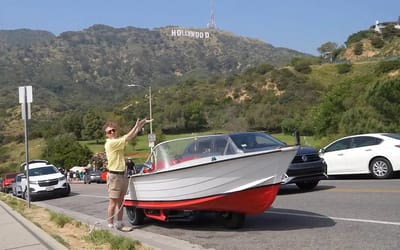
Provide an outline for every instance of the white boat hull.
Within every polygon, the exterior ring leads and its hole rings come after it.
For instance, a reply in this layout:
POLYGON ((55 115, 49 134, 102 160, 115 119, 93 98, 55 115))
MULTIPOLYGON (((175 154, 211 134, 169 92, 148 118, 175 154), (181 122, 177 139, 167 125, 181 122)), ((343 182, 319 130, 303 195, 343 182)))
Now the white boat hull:
POLYGON ((169 168, 161 171, 142 174, 132 176, 130 180, 129 191, 124 200, 132 201, 155 202, 182 201, 196 199, 239 192, 260 187, 278 184, 282 181, 282 177, 286 172, 297 151, 298 147, 288 147, 276 150, 270 150, 253 153, 245 153, 238 155, 231 155, 203 158, 177 164, 173 168, 169 168))

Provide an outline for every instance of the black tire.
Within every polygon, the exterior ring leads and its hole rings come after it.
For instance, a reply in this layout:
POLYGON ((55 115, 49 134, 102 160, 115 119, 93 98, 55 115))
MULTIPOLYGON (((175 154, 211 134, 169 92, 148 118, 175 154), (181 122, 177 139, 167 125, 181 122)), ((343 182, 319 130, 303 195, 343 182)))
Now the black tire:
POLYGON ((313 189, 318 185, 319 181, 319 180, 315 181, 309 181, 299 182, 295 184, 302 190, 311 190, 313 189))
POLYGON ((137 208, 133 206, 127 206, 125 207, 128 220, 132 225, 142 225, 145 217, 143 209, 137 208))
POLYGON ((220 221, 223 226, 229 229, 237 229, 242 227, 245 221, 245 214, 241 213, 233 212, 218 212, 217 215, 217 219, 220 221))
POLYGON ((26 187, 25 189, 22 193, 22 199, 26 200, 27 198, 26 191, 26 187))
POLYGON ((393 173, 392 166, 390 162, 385 158, 381 157, 377 157, 371 161, 369 168, 371 173, 374 178, 381 179, 386 179, 391 177, 393 173))

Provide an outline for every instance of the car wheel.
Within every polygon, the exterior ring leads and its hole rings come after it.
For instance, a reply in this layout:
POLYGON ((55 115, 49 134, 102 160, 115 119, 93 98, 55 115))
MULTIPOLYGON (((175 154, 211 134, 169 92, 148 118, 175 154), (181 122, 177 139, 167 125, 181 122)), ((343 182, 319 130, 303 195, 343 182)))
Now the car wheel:
POLYGON ((71 188, 69 184, 67 182, 67 189, 65 195, 66 196, 68 196, 70 194, 71 190, 71 188))
POLYGON ((232 212, 218 212, 217 215, 217 219, 221 222, 224 227, 231 229, 237 229, 242 227, 244 223, 246 215, 242 213, 232 212))
POLYGON ((313 189, 318 185, 319 181, 305 181, 303 182, 299 182, 295 184, 301 189, 304 190, 311 190, 313 189))
POLYGON ((145 215, 143 209, 137 208, 134 206, 127 206, 125 207, 128 220, 132 225, 139 225, 143 224, 145 215))
POLYGON ((22 199, 26 200, 27 199, 26 188, 22 193, 22 199))
POLYGON ((369 166, 370 170, 371 173, 374 178, 381 179, 391 178, 393 172, 391 164, 388 160, 382 157, 378 157, 378 158, 373 159, 369 166))

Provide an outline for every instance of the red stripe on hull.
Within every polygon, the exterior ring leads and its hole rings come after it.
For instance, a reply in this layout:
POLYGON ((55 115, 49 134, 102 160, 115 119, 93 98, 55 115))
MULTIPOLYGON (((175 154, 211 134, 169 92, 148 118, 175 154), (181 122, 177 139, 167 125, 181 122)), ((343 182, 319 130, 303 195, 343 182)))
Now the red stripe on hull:
POLYGON ((223 211, 238 212, 248 214, 258 214, 263 212, 270 207, 275 199, 280 187, 279 183, 274 185, 266 186, 223 195, 218 195, 189 200, 175 201, 144 201, 124 200, 124 206, 135 206, 139 208, 152 209, 179 210, 192 210, 215 211, 223 211))

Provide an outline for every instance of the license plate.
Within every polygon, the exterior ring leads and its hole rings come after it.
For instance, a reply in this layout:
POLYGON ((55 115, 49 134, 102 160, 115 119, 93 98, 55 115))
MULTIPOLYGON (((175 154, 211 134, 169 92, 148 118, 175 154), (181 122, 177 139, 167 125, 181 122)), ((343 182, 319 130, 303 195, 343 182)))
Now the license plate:
POLYGON ((46 187, 46 191, 53 191, 54 189, 54 187, 46 187))

